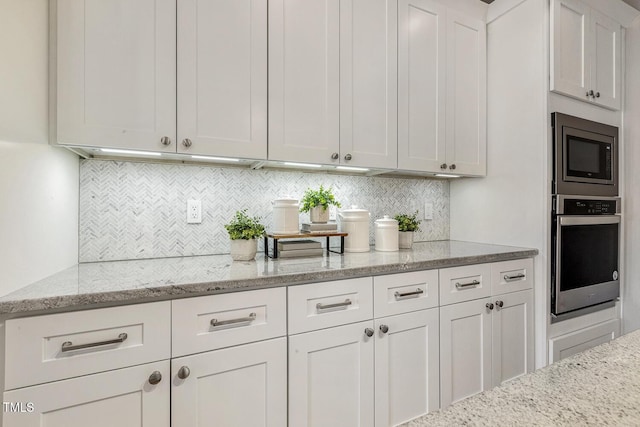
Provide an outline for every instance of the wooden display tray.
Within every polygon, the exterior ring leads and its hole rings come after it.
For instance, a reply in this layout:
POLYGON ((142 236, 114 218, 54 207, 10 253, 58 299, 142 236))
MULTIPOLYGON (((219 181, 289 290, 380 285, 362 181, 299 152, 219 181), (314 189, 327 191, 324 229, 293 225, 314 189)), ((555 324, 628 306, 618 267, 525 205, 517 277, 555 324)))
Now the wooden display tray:
POLYGON ((303 238, 311 238, 326 237, 326 251, 340 254, 344 254, 344 237, 349 235, 348 233, 333 231, 328 232, 302 232, 295 234, 280 234, 266 233, 264 237, 264 250, 265 256, 274 259, 278 258, 278 248, 277 246, 278 240, 284 239, 303 238), (340 237, 340 251, 330 249, 330 237, 340 237), (273 239, 273 248, 272 255, 269 254, 269 239, 273 239))

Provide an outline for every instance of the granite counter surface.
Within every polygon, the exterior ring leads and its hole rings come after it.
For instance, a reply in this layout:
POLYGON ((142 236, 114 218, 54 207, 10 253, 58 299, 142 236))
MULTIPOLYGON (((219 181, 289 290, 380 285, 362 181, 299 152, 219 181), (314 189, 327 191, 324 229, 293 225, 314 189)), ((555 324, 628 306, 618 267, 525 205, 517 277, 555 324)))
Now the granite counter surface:
POLYGON ((515 379, 503 385, 456 403, 445 410, 431 413, 403 425, 407 427, 444 426, 640 426, 640 331, 635 331, 610 342, 577 354, 530 374, 515 379))
POLYGON ((79 264, 0 298, 0 315, 20 315, 132 303, 253 289, 376 275, 471 264, 493 262, 534 256, 539 252, 535 249, 455 241, 415 242, 413 249, 394 252, 378 252, 333 254, 317 257, 271 260, 259 254, 253 262, 233 262, 229 255, 223 255, 106 262, 79 264))

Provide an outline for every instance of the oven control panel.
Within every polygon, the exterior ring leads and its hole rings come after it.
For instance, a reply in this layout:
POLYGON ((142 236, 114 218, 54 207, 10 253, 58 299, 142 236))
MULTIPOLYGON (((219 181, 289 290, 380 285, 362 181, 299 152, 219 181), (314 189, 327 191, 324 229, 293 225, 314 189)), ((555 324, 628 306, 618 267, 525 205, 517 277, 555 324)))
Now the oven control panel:
POLYGON ((607 199, 588 199, 568 198, 564 197, 559 200, 558 213, 569 215, 614 215, 620 212, 619 207, 619 198, 607 199))

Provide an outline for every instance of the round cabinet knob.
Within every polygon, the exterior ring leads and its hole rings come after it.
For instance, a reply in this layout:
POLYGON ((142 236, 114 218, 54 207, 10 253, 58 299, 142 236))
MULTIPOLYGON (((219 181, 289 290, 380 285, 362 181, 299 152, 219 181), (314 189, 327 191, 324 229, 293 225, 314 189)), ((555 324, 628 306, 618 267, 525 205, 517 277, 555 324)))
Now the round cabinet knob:
POLYGON ((183 138, 182 145, 187 148, 188 148, 192 146, 192 141, 190 139, 186 138, 184 140, 183 138))
POLYGON ((389 327, 387 325, 382 324, 379 328, 382 333, 385 334, 389 331, 389 327))
POLYGON ((486 308, 490 309, 488 310, 493 310, 494 308, 494 304, 492 303, 486 303, 486 308))
POLYGON ((440 165, 441 170, 442 169, 446 169, 448 165, 445 163, 444 163, 440 165))
POLYGON ((352 160, 352 155, 348 153, 348 155, 347 153, 344 157, 344 158, 347 162, 348 161, 352 160))
POLYGON ((162 374, 158 371, 154 371, 150 376, 148 380, 148 381, 151 385, 155 385, 161 382, 162 378, 162 374))
POLYGON ((333 154, 332 152, 331 159, 336 160, 339 158, 339 154, 336 152, 334 152, 333 154))
POLYGON ((367 337, 372 337, 374 334, 374 330, 371 328, 366 328, 364 332, 367 337))
POLYGON ((449 168, 450 170, 454 170, 456 169, 456 165, 454 164, 450 165, 449 168))
POLYGON ((162 145, 167 146, 171 144, 171 138, 166 136, 163 136, 160 141, 162 145))
POLYGON ((499 301, 495 301, 497 302, 495 303, 497 307, 502 308, 504 304, 503 301, 497 300, 499 301))
POLYGON ((598 98, 600 97, 600 92, 596 92, 595 97, 598 98))
POLYGON ((183 380, 189 377, 190 373, 190 369, 186 366, 182 366, 179 370, 177 374, 178 378, 183 379, 183 380))
POLYGON ((587 93, 588 96, 593 97, 594 97, 594 92, 595 91, 591 90, 587 93))

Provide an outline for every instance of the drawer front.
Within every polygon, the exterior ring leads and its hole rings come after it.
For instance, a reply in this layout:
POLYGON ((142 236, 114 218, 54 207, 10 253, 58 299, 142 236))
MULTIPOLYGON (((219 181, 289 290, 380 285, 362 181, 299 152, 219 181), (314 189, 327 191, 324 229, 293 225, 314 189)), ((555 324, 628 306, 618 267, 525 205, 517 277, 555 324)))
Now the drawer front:
POLYGON ((400 314, 438 306, 438 270, 421 271, 379 276, 373 277, 374 287, 374 314, 376 318, 379 317, 400 314))
POLYGON ((282 287, 269 289, 214 295, 172 301, 172 356, 176 357, 206 351, 277 337, 286 335, 286 289, 282 287))
POLYGON ((533 287, 534 271, 533 259, 528 258, 517 260, 499 262, 491 264, 492 292, 493 295, 530 289, 533 287))
POLYGON ((440 305, 445 305, 491 296, 491 284, 490 282, 491 264, 479 264, 473 265, 441 269, 439 277, 440 291, 440 305))
POLYGON ((171 306, 169 301, 154 303, 133 305, 7 320, 6 328, 5 386, 6 390, 140 364, 169 358, 171 351, 170 330, 171 306))
POLYGON ((289 286, 288 291, 289 334, 294 334, 371 319, 373 315, 373 303, 372 278, 369 277, 296 286, 289 286))

